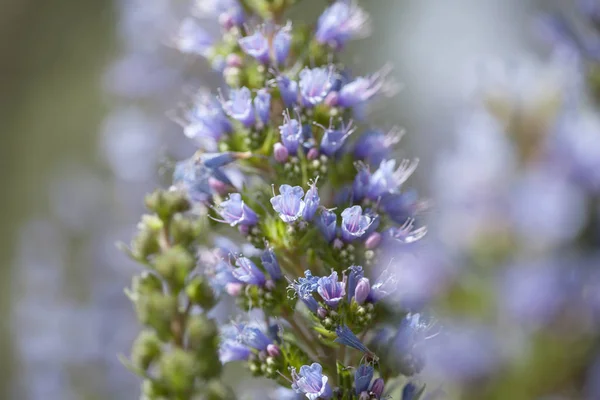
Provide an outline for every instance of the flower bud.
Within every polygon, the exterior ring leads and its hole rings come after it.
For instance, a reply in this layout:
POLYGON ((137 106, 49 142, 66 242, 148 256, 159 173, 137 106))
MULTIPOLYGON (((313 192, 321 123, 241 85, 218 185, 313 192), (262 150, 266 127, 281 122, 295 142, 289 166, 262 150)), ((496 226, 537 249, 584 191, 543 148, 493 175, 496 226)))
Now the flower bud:
POLYGON ((180 214, 176 214, 173 218, 170 226, 171 234, 173 238, 173 242, 185 246, 192 244, 198 237, 200 235, 202 226, 201 221, 188 218, 180 214))
POLYGON ((289 151, 287 149, 282 143, 278 142, 276 144, 275 142, 273 153, 274 151, 274 157, 277 162, 281 163, 285 163, 288 159, 289 155, 289 151))
POLYGON ((176 190, 171 190, 167 191, 163 190, 158 190, 148 195, 145 200, 146 207, 157 214, 160 219, 164 221, 169 219, 176 213, 188 211, 191 207, 191 206, 184 191, 176 190))
POLYGON ((225 81, 228 86, 233 87, 239 87, 241 83, 241 77, 242 73, 240 68, 234 67, 226 67, 223 72, 223 76, 225 81))
POLYGON ((211 176, 208 180, 209 185, 212 190, 216 193, 222 196, 226 195, 228 192, 228 185, 222 181, 217 179, 211 176))
POLYGON ((205 276, 199 275, 193 278, 187 285, 185 290, 187 295, 189 299, 192 303, 200 306, 205 310, 210 310, 216 303, 216 299, 213 290, 205 276))
POLYGON ((228 294, 233 297, 238 297, 242 292, 244 286, 242 283, 234 282, 229 282, 231 283, 227 283, 225 289, 228 294))
POLYGON ((158 382, 154 380, 147 379, 143 381, 141 387, 141 391, 144 397, 148 399, 156 399, 168 395, 168 391, 163 387, 158 382))
POLYGON ((319 150, 316 148, 314 147, 310 149, 307 154, 307 159, 310 160, 316 160, 319 156, 319 150))
POLYGON ((214 320, 210 319, 202 314, 194 315, 189 317, 186 330, 188 341, 188 347, 199 353, 204 353, 207 351, 215 352, 218 339, 218 330, 214 320))
POLYGON ((327 310, 322 307, 319 307, 317 310, 317 314, 319 317, 319 318, 323 319, 327 317, 327 310))
POLYGON ((132 347, 131 360, 133 365, 143 370, 147 370, 154 361, 160 356, 162 343, 153 331, 149 330, 142 330, 134 342, 132 347))
POLYGON ((154 266, 156 270, 168 283, 172 285, 174 290, 177 290, 183 286, 188 275, 195 268, 195 260, 191 254, 181 246, 177 246, 167 250, 161 254, 157 256, 154 262, 154 266))
POLYGON ((362 305, 366 300, 370 293, 370 283, 368 278, 367 278, 362 277, 358 282, 356 286, 355 291, 354 297, 356 301, 359 305, 362 305))
POLYGON ((384 381, 382 378, 378 378, 374 380, 371 388, 371 392, 379 399, 382 395, 384 391, 384 381))
POLYGON ((155 293, 162 293, 163 289, 163 285, 161 280, 155 275, 147 271, 144 271, 139 275, 134 276, 132 280, 132 290, 133 295, 138 297, 141 295, 149 295, 155 293))
POLYGON ((236 67, 241 68, 243 65, 243 59, 240 55, 233 53, 230 54, 226 56, 226 65, 229 67, 236 67))
POLYGON ((338 103, 339 96, 338 92, 330 92, 326 97, 324 101, 324 102, 327 106, 332 107, 336 106, 338 103))
POLYGON ((281 352, 278 346, 274 344, 269 344, 266 349, 267 353, 270 356, 276 358, 281 354, 281 352))
POLYGON ((142 228, 133 240, 131 246, 131 252, 133 257, 140 260, 147 260, 151 256, 159 252, 160 246, 158 238, 159 236, 157 232, 148 229, 142 228))
POLYGON ((374 249, 380 245, 382 238, 381 234, 377 232, 372 232, 368 237, 365 242, 365 247, 370 250, 374 249))
POLYGON ((160 360, 159 367, 160 375, 162 382, 169 388, 171 392, 179 394, 189 393, 193 389, 197 368, 196 360, 194 356, 179 348, 173 348, 169 353, 164 353, 160 360))
POLYGON ((168 340, 171 335, 171 323, 177 312, 178 303, 176 298, 165 296, 161 293, 152 293, 138 298, 135 303, 136 309, 140 322, 155 329, 158 335, 161 340, 168 340))

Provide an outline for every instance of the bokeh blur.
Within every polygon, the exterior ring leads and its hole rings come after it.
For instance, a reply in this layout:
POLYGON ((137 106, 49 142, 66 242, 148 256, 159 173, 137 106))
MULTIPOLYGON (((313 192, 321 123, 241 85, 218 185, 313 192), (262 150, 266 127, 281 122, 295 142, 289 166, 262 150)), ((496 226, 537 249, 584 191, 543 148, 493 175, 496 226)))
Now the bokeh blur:
MULTIPOLYGON (((169 37, 188 8, 183 0, 4 0, 0 6, 0 183, 3 194, 0 198, 0 398, 25 400, 126 399, 137 397, 138 380, 118 363, 117 353, 126 353, 137 330, 134 314, 123 292, 135 268, 115 247, 116 242, 129 240, 140 214, 143 194, 167 179, 161 171, 174 159, 181 159, 194 151, 168 114, 187 93, 201 86, 218 87, 220 78, 202 61, 186 58, 168 46, 169 37)), ((418 155, 422 161, 414 183, 426 197, 436 195, 431 185, 442 154, 455 146, 455 133, 468 105, 465 99, 473 85, 471 72, 482 60, 538 58, 543 67, 549 52, 536 30, 538 17, 550 9, 572 14, 571 5, 566 2, 511 0, 379 0, 361 2, 374 21, 373 37, 354 43, 346 53, 347 62, 361 72, 376 70, 389 60, 396 66, 393 75, 404 87, 393 101, 384 101, 374 111, 376 121, 384 126, 400 125, 408 130, 401 147, 403 154, 418 155)), ((314 18, 320 7, 307 6, 294 11, 302 18, 314 18)))

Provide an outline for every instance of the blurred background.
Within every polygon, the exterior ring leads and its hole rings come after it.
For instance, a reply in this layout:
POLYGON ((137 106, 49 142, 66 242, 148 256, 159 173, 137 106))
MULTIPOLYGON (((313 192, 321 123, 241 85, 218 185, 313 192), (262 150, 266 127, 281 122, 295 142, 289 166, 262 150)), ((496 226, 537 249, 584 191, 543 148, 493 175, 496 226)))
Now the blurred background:
MULTIPOLYGON (((143 194, 164 180, 159 169, 171 157, 179 158, 192 152, 178 127, 165 116, 190 88, 219 86, 218 77, 201 61, 187 59, 168 47, 167 39, 186 10, 186 2, 175 0, 55 0, 51 1, 3 0, 0 5, 0 228, 0 398, 25 400, 124 399, 137 397, 138 380, 120 365, 115 355, 127 352, 138 328, 131 307, 122 290, 128 284, 135 267, 114 248, 117 241, 128 241, 140 214, 143 194)), ((540 52, 541 46, 533 31, 533 21, 543 9, 571 7, 563 2, 512 0, 381 0, 361 2, 374 19, 373 37, 357 42, 346 52, 347 62, 361 72, 376 70, 389 60, 395 65, 394 76, 404 88, 392 102, 383 102, 373 111, 379 124, 407 128, 402 153, 422 158, 415 185, 428 196, 428 180, 438 154, 452 145, 454 125, 464 105, 468 69, 483 58, 511 58, 540 52)), ((309 16, 297 10, 300 18, 314 18, 321 5, 309 16)))

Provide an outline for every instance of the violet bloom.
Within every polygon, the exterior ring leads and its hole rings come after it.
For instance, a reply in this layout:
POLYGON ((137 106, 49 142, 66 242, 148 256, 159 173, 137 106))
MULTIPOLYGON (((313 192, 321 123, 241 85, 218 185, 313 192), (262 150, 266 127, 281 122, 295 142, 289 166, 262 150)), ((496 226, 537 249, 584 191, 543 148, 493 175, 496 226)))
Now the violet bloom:
POLYGON ((364 165, 360 164, 358 168, 359 168, 357 175, 355 177, 352 187, 352 194, 353 200, 358 202, 364 199, 368 191, 371 178, 371 174, 368 167, 364 165))
POLYGON ((300 368, 300 372, 299 375, 293 367, 291 373, 293 382, 292 385, 292 389, 297 393, 305 394, 308 399, 311 400, 322 399, 327 400, 332 397, 332 390, 328 383, 328 377, 323 375, 321 365, 317 363, 313 363, 311 366, 305 365, 300 368))
POLYGON ((315 35, 316 39, 319 43, 331 45, 337 49, 341 48, 347 41, 355 37, 361 37, 366 35, 370 32, 368 15, 360 8, 355 4, 345 0, 338 0, 326 9, 320 17, 318 21, 315 35))
POLYGON ((265 284, 266 280, 265 276, 261 270, 249 259, 245 257, 240 257, 236 259, 235 265, 239 267, 232 270, 232 275, 241 282, 252 285, 262 286, 265 284))
POLYGON ((291 23, 289 23, 279 29, 275 34, 273 38, 273 54, 275 61, 277 65, 284 65, 288 57, 290 50, 292 40, 291 29, 291 23))
POLYGON ((281 136, 281 141, 290 154, 295 155, 301 142, 303 139, 303 130, 302 126, 299 121, 295 119, 291 119, 288 113, 284 113, 284 124, 279 127, 280 132, 281 136))
POLYGON ((242 6, 238 0, 204 0, 195 2, 196 8, 195 12, 200 17, 207 15, 210 15, 217 18, 220 24, 226 29, 230 29, 236 26, 240 26, 245 22, 246 17, 242 6))
POLYGON ((309 190, 306 193, 304 197, 305 207, 303 211, 302 218, 306 221, 312 221, 315 215, 320 203, 320 199, 316 185, 316 179, 310 186, 309 190))
POLYGON ((184 127, 184 134, 188 137, 196 140, 205 148, 209 150, 216 150, 216 143, 225 135, 232 131, 232 126, 221 105, 215 98, 211 96, 199 95, 193 106, 185 115, 186 122, 181 122, 184 127))
POLYGON ((336 225, 337 221, 337 215, 332 211, 324 209, 321 213, 317 220, 317 224, 321 232, 325 238, 327 242, 331 242, 335 238, 337 229, 336 225))
POLYGON ((254 226, 258 221, 258 217, 256 213, 246 205, 242 199, 241 194, 237 193, 231 193, 226 201, 224 201, 215 207, 216 211, 220 214, 223 219, 221 222, 227 223, 233 226, 239 225, 246 226, 254 226))
POLYGON ((254 99, 254 107, 258 116, 258 117, 263 124, 268 124, 270 120, 270 116, 271 96, 267 90, 263 88, 258 90, 255 98, 254 99))
POLYGON ((368 278, 362 277, 358 282, 355 289, 354 297, 357 304, 362 305, 369 298, 371 289, 370 286, 370 282, 368 278))
POLYGON ((354 379, 355 387, 355 392, 359 397, 361 393, 368 391, 370 384, 374 374, 374 370, 372 366, 365 364, 360 364, 355 373, 354 379))
POLYGON ((246 345, 259 351, 266 351, 268 346, 273 343, 271 339, 257 327, 245 325, 240 335, 240 339, 242 343, 246 345))
POLYGON ((253 33, 254 34, 239 39, 238 44, 239 42, 240 47, 245 53, 254 58, 258 61, 263 64, 268 64, 270 55, 269 42, 267 38, 261 29, 259 29, 253 33))
POLYGON ((283 276, 278 261, 272 248, 267 248, 261 256, 261 261, 263 266, 268 273, 271 278, 275 281, 280 280, 283 276))
POLYGON ((354 265, 349 267, 350 272, 348 273, 347 286, 347 301, 350 303, 355 293, 356 286, 360 279, 364 277, 364 272, 362 266, 354 265))
POLYGON ((174 184, 183 188, 192 202, 203 202, 209 199, 214 192, 211 186, 211 180, 216 180, 228 185, 232 184, 227 175, 220 168, 236 160, 232 153, 206 153, 200 157, 194 156, 186 160, 177 163, 173 175, 174 184))
POLYGON ((345 141, 355 130, 352 126, 352 123, 349 123, 346 127, 342 122, 342 126, 338 129, 328 128, 326 129, 321 142, 320 147, 321 152, 328 156, 332 156, 338 152, 342 147, 345 141))
POLYGON ((319 278, 313 276, 310 270, 305 270, 305 277, 298 278, 297 280, 290 284, 289 288, 294 291, 294 292, 303 303, 314 313, 316 313, 318 308, 318 304, 314 298, 313 293, 317 290, 318 286, 318 282, 319 278))
POLYGON ((223 102, 223 108, 231 118, 236 119, 247 127, 252 126, 255 122, 255 114, 250 90, 246 87, 243 87, 239 89, 231 89, 229 100, 223 102))
POLYGON ((385 233, 388 237, 398 242, 405 244, 410 244, 415 242, 423 238, 427 233, 427 227, 424 226, 419 228, 415 228, 414 225, 415 219, 409 218, 402 226, 398 227, 392 227, 386 230, 385 233))
POLYGON ((330 91, 334 82, 332 75, 333 72, 332 67, 323 67, 314 69, 305 68, 300 72, 299 79, 299 86, 303 104, 307 107, 312 107, 322 102, 330 91))
POLYGON ((345 282, 338 282, 338 276, 337 272, 333 271, 330 276, 323 277, 319 278, 318 282, 318 286, 317 290, 319 294, 323 299, 328 306, 335 309, 343 298, 345 294, 345 282))
POLYGON ((342 218, 341 229, 342 238, 347 242, 353 241, 362 237, 373 224, 374 220, 370 215, 363 215, 363 209, 359 206, 354 206, 344 210, 341 215, 342 218))
POLYGON ((206 57, 209 53, 214 43, 214 39, 192 18, 186 18, 180 26, 176 36, 175 36, 174 40, 176 48, 180 51, 187 54, 195 54, 206 57))
POLYGON ((376 74, 370 77, 359 77, 343 86, 338 94, 337 105, 344 107, 354 107, 369 100, 381 90, 384 84, 384 80, 380 74, 376 74))
POLYGON ((337 337, 334 342, 353 348, 362 352, 372 357, 376 357, 375 356, 346 325, 341 325, 336 328, 336 333, 337 337))
POLYGON ((302 216, 305 206, 305 202, 301 199, 304 195, 303 189, 299 186, 292 187, 292 186, 285 184, 280 186, 280 194, 273 197, 270 201, 274 209, 279 215, 282 220, 287 223, 294 222, 302 216))
POLYGON ((418 194, 414 189, 410 189, 401 193, 392 193, 383 195, 380 200, 380 205, 384 212, 396 223, 403 224, 409 219, 427 209, 428 205, 426 201, 420 200, 418 194))
POLYGON ((418 163, 418 158, 412 161, 404 159, 396 170, 396 160, 388 160, 382 161, 378 169, 372 174, 367 192, 367 197, 374 200, 385 194, 397 192, 399 188, 412 174, 416 170, 418 163))
POLYGON ((286 107, 293 107, 297 103, 298 99, 298 94, 299 90, 298 83, 284 75, 280 75, 276 79, 281 97, 286 107))
POLYGON ((402 134, 399 130, 393 130, 387 133, 379 130, 371 130, 373 131, 368 131, 358 138, 354 146, 354 156, 358 159, 367 161, 370 165, 377 166, 384 160, 389 158, 392 154, 394 146, 400 141, 402 134))
POLYGON ((222 364, 235 361, 244 361, 248 360, 252 352, 249 348, 236 340, 226 339, 221 342, 219 349, 219 359, 222 364))
POLYGON ((370 289, 369 299, 373 302, 379 301, 390 294, 397 289, 398 282, 395 274, 391 272, 386 268, 380 275, 370 289))

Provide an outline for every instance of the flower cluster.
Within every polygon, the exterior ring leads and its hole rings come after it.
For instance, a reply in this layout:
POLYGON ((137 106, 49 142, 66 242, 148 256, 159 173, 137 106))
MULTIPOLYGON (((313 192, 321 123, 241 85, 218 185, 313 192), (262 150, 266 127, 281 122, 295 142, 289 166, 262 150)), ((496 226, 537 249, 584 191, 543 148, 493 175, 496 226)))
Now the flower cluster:
MULTIPOLYGON (((403 186, 417 167, 418 160, 394 161, 393 154, 401 135, 399 130, 384 131, 361 128, 361 122, 371 102, 388 93, 387 69, 368 76, 354 76, 339 60, 339 53, 348 41, 362 37, 369 32, 369 17, 356 3, 346 0, 332 1, 313 26, 284 20, 286 10, 294 1, 198 0, 191 18, 184 20, 172 43, 184 53, 205 58, 222 76, 226 86, 213 95, 202 93, 177 114, 186 136, 198 147, 193 156, 176 164, 172 189, 154 195, 149 203, 156 216, 145 218, 130 253, 153 272, 144 276, 157 284, 148 292, 135 285, 130 294, 142 322, 156 332, 155 342, 170 343, 175 350, 163 354, 180 357, 194 367, 187 370, 179 359, 170 362, 172 374, 182 374, 190 379, 170 382, 165 369, 154 370, 150 361, 139 364, 135 351, 131 364, 156 391, 147 391, 146 398, 191 398, 202 391, 202 382, 214 383, 219 370, 216 366, 209 377, 206 365, 244 361, 253 375, 266 377, 308 399, 381 399, 390 394, 384 387, 406 383, 402 375, 413 375, 416 368, 402 368, 373 349, 384 349, 379 332, 385 328, 404 336, 406 310, 387 307, 382 300, 395 291, 396 278, 388 269, 377 274, 374 266, 390 264, 389 248, 408 248, 427 233, 420 219, 426 204, 403 186), (218 328, 218 339, 212 336, 201 349, 187 332, 198 308, 208 312, 216 299, 234 296, 241 312, 252 312, 218 328), (249 243, 253 251, 241 253, 237 248, 221 249, 204 258, 187 233, 210 244, 218 232, 249 243), (211 36, 200 21, 206 17, 219 21, 222 38, 211 36), (193 217, 204 223, 204 231, 195 231, 193 217), (174 230, 181 223, 190 228, 183 236, 174 230)), ((210 399, 231 398, 225 391, 210 399)))

